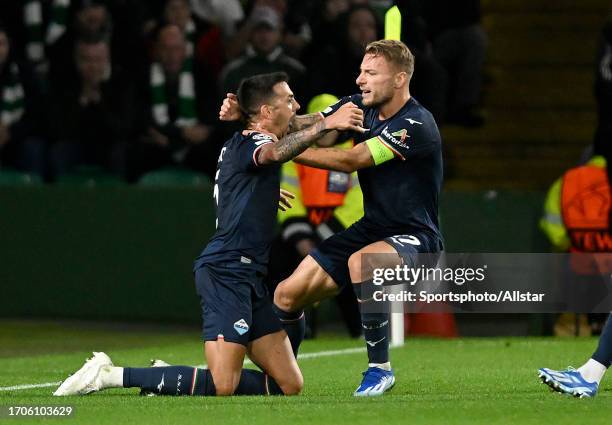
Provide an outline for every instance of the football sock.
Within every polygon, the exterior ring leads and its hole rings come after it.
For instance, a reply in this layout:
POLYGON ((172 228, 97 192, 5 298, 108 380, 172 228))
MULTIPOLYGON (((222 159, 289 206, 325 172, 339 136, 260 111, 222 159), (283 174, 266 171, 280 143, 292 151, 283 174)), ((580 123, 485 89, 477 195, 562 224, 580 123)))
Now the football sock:
POLYGON ((595 382, 599 384, 605 373, 607 368, 599 362, 591 358, 584 365, 577 369, 585 380, 588 382, 595 382))
POLYGON ((123 387, 124 368, 120 367, 116 367, 106 367, 102 369, 102 373, 104 373, 103 380, 105 388, 119 388, 123 387))
POLYGON ((240 381, 233 395, 284 395, 283 391, 273 379, 260 371, 249 369, 243 369, 241 375, 240 381))
POLYGON ((384 369, 390 370, 389 355, 389 341, 388 337, 389 327, 389 313, 387 303, 378 303, 375 308, 383 312, 373 312, 373 293, 375 288, 371 281, 367 281, 362 283, 352 284, 360 306, 362 326, 367 347, 369 365, 382 365, 384 369))
POLYGON ((216 394, 216 391, 210 370, 184 366, 171 366, 167 367, 133 368, 123 368, 123 387, 138 387, 146 391, 158 394, 171 395, 201 395, 212 396, 216 394))
POLYGON ((598 346, 595 352, 592 356, 592 359, 598 362, 604 366, 604 367, 609 368, 612 362, 612 314, 608 318, 600 336, 598 346))
POLYGON ((305 318, 304 311, 300 310, 295 312, 287 312, 274 305, 274 310, 289 338, 294 355, 297 358, 299 347, 305 335, 305 318))
MULTIPOLYGON (((123 370, 123 387, 138 387, 145 391, 158 394, 180 396, 180 395, 211 396, 217 395, 211 372, 207 369, 202 369, 185 366, 171 366, 167 367, 135 368, 112 368, 123 370)), ((233 395, 284 395, 283 391, 271 377, 257 370, 242 369, 240 381, 233 395)))

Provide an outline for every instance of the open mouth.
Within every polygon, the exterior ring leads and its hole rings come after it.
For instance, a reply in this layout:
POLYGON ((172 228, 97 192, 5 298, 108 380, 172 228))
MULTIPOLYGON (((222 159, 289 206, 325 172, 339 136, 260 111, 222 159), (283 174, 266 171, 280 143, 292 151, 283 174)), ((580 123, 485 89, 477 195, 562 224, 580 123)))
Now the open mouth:
POLYGON ((364 90, 366 89, 362 90, 362 95, 366 95, 371 93, 371 91, 369 90, 364 90))

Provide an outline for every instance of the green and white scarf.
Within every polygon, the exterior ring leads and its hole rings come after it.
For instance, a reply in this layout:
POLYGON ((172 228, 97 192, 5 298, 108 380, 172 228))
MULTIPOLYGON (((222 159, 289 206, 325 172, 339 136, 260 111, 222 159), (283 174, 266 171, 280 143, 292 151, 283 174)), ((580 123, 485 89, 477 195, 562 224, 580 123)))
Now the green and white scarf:
POLYGON ((195 48, 196 27, 194 21, 190 19, 186 26, 184 31, 186 43, 187 57, 189 61, 192 61, 193 59, 195 48))
MULTIPOLYGON (((195 92, 193 75, 187 62, 179 76, 179 104, 178 117, 174 124, 180 127, 187 127, 197 124, 197 119, 195 103, 195 92)), ((156 124, 162 126, 166 125, 170 122, 169 118, 165 84, 165 76, 162 67, 159 63, 152 63, 150 70, 150 83, 152 99, 152 114, 156 124)))
POLYGON ((71 0, 53 0, 50 21, 46 29, 44 29, 42 4, 40 0, 26 0, 24 7, 24 20, 27 30, 28 39, 26 47, 26 55, 31 62, 38 63, 44 61, 45 57, 45 45, 51 45, 65 33, 66 29, 67 15, 71 0))
POLYGON ((9 69, 9 76, 6 83, 2 89, 0 100, 0 123, 5 126, 10 126, 19 120, 22 116, 24 112, 24 91, 19 76, 18 68, 16 64, 12 62, 9 69))

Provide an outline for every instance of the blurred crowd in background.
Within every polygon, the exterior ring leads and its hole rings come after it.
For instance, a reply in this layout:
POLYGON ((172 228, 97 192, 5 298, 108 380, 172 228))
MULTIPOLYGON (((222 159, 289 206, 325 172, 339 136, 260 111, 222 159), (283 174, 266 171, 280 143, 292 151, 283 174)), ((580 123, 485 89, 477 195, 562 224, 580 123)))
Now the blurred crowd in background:
POLYGON ((415 98, 431 110, 439 124, 450 123, 476 128, 485 122, 479 107, 487 39, 482 27, 479 0, 247 0, 0 0, 0 168, 15 169, 36 174, 49 183, 82 167, 95 167, 134 183, 149 172, 167 167, 185 167, 214 177, 218 151, 235 126, 219 122, 216 114, 226 92, 235 92, 242 78, 260 73, 284 70, 291 77, 290 84, 302 106, 317 94, 328 93, 340 97, 358 92, 355 81, 366 44, 384 37, 384 14, 395 2, 402 13, 402 38, 417 57, 411 91, 415 98))

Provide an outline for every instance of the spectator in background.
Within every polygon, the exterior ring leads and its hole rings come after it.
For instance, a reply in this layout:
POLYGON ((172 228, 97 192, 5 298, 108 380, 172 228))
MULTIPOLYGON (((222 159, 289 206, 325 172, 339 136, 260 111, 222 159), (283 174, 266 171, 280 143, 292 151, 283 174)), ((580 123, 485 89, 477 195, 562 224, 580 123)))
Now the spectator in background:
POLYGON ((249 19, 249 24, 252 29, 246 51, 243 55, 226 65, 221 74, 221 93, 236 92, 239 84, 242 79, 253 75, 278 71, 284 71, 289 75, 292 87, 297 98, 303 98, 304 90, 303 79, 306 69, 300 62, 286 55, 281 47, 282 33, 282 24, 281 17, 275 9, 268 7, 257 7, 249 19))
POLYGON ((366 5, 359 5, 350 8, 348 12, 340 16, 337 20, 337 26, 341 32, 337 41, 323 48, 314 58, 307 68, 314 72, 309 73, 307 100, 321 93, 331 93, 339 97, 347 96, 356 93, 356 86, 355 81, 358 75, 366 46, 371 42, 383 38, 383 27, 372 8, 366 5))
POLYGON ((479 109, 483 75, 483 70, 487 44, 487 37, 481 25, 481 15, 480 0, 422 0, 425 11, 426 22, 435 58, 447 70, 449 77, 449 91, 447 117, 448 122, 470 127, 476 127, 484 124, 484 117, 479 109))
POLYGON ((72 82, 62 82, 52 86, 47 112, 49 133, 54 143, 51 148, 51 168, 55 177, 69 172, 79 166, 97 166, 118 174, 122 173, 124 161, 124 148, 126 140, 131 135, 130 126, 133 120, 130 114, 135 108, 130 89, 121 79, 119 75, 111 73, 110 49, 106 40, 99 38, 77 39, 74 51, 74 60, 78 78, 72 82))
POLYGON ((19 64, 12 58, 10 41, 4 25, 0 24, 0 169, 7 166, 38 174, 42 176, 44 172, 44 144, 40 138, 38 124, 40 107, 39 102, 40 94, 35 80, 25 65, 19 64))
POLYGON ((188 59, 186 41, 182 30, 175 25, 165 24, 156 30, 155 57, 150 65, 148 77, 141 79, 148 84, 141 91, 141 97, 144 102, 144 115, 141 119, 142 134, 131 150, 128 160, 128 181, 136 181, 143 173, 169 165, 181 165, 203 172, 212 177, 215 170, 219 147, 212 136, 216 105, 213 89, 207 90, 205 84, 209 80, 204 73, 188 59))
POLYGON ((82 39, 105 39, 110 45, 112 34, 112 19, 104 0, 78 0, 76 4, 72 5, 73 14, 66 19, 70 23, 62 34, 52 46, 47 49, 49 58, 49 80, 51 85, 61 85, 72 81, 78 77, 78 70, 74 68, 75 63, 73 57, 77 40, 82 39))
POLYGON ((232 60, 244 53, 250 40, 254 28, 259 24, 259 20, 263 10, 273 10, 278 16, 282 30, 280 43, 286 47, 286 53, 297 59, 299 59, 303 49, 307 46, 311 39, 311 30, 308 21, 310 15, 313 8, 312 2, 289 2, 286 0, 252 0, 247 3, 246 11, 248 16, 240 26, 226 46, 226 54, 228 59, 232 60))
POLYGON ((312 29, 312 42, 305 55, 305 61, 308 63, 321 51, 330 47, 337 46, 340 39, 341 39, 342 33, 338 26, 338 17, 347 12, 350 8, 350 4, 349 0, 319 0, 315 9, 318 13, 313 13, 311 18, 310 25, 312 29))
POLYGON ((190 4, 188 0, 166 0, 163 12, 163 23, 172 24, 178 26, 183 32, 186 41, 187 51, 187 59, 197 61, 201 67, 209 69, 212 77, 216 79, 223 65, 224 57, 223 46, 221 32, 218 27, 207 21, 198 19, 193 16, 190 4))
POLYGON ((234 36, 237 29, 238 23, 244 19, 244 13, 242 5, 239 0, 191 0, 191 4, 193 12, 197 17, 204 21, 214 23, 220 28, 223 39, 227 40, 234 36))
POLYGON ((59 40, 66 32, 68 25, 68 20, 74 6, 72 0, 24 0, 26 1, 14 2, 22 6, 24 49, 24 56, 35 69, 41 77, 46 76, 49 65, 49 56, 51 51, 59 40))

